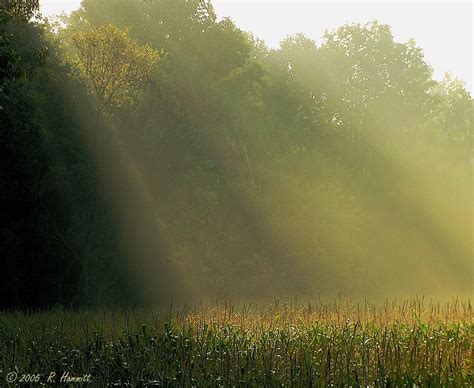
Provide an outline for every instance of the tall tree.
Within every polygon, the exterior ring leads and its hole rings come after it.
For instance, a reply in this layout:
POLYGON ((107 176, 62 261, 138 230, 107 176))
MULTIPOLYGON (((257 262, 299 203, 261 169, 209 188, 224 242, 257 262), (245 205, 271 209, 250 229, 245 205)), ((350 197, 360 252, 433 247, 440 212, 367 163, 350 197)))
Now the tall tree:
MULTIPOLYGON (((100 142, 105 136, 100 136, 100 118, 106 116, 110 117, 115 109, 132 104, 136 101, 139 93, 157 64, 159 59, 158 51, 146 45, 141 46, 135 41, 129 38, 126 30, 122 31, 109 24, 79 32, 72 38, 77 50, 77 68, 80 75, 84 80, 95 105, 96 111, 95 135, 93 143, 96 160, 96 168, 100 168, 100 161, 99 156, 102 151, 100 142)), ((90 204, 90 211, 91 217, 88 230, 81 254, 81 277, 82 297, 85 303, 91 303, 90 286, 90 274, 92 258, 92 238, 96 231, 99 215, 98 181, 96 184, 96 193, 93 197, 90 204)), ((107 123, 104 123, 103 129, 107 130, 107 123)))
POLYGON ((135 100, 139 91, 160 59, 158 52, 147 45, 141 46, 135 41, 129 38, 126 31, 122 31, 109 24, 79 33, 72 38, 76 47, 79 61, 78 66, 81 76, 85 79, 98 111, 109 110, 113 107, 120 107, 135 100))

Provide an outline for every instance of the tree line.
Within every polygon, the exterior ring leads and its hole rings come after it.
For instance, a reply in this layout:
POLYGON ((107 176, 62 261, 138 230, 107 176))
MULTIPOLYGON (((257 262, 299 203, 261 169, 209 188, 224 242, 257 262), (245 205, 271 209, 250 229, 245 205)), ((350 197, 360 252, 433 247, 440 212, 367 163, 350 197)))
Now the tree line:
POLYGON ((0 226, 0 253, 3 260, 0 282, 0 303, 3 308, 61 306, 131 305, 145 301, 194 300, 219 297, 247 298, 297 295, 395 295, 405 293, 470 293, 471 273, 471 141, 473 102, 462 83, 449 75, 437 82, 415 41, 396 42, 387 24, 348 24, 326 33, 320 45, 300 34, 284 39, 278 49, 271 49, 227 18, 218 20, 210 2, 205 0, 83 0, 80 9, 53 21, 40 16, 37 1, 2 1, 0 7, 0 159, 2 222, 0 226))

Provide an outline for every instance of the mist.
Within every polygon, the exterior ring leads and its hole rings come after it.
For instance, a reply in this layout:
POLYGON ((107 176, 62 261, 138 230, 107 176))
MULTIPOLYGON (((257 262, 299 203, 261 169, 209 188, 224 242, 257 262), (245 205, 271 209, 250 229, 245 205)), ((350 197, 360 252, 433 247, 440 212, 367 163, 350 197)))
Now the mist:
POLYGON ((348 24, 327 32, 320 44, 301 34, 286 38, 273 50, 228 19, 218 20, 211 3, 200 1, 83 0, 79 9, 53 22, 37 16, 34 22, 19 16, 4 28, 22 38, 11 42, 12 58, 31 58, 2 80, 1 106, 3 159, 2 178, 12 184, 2 191, 7 216, 0 244, 7 271, 2 274, 2 305, 7 307, 160 305, 222 300, 253 301, 292 298, 312 299, 338 296, 379 299, 423 295, 436 298, 472 297, 472 97, 461 82, 450 75, 437 82, 416 41, 396 42, 387 24, 348 24))

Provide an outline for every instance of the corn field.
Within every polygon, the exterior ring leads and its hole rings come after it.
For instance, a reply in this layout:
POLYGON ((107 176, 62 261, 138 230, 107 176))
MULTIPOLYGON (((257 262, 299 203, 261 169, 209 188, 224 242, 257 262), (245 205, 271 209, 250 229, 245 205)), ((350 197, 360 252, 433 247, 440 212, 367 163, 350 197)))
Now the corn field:
POLYGON ((129 311, 55 311, 40 313, 0 313, 0 377, 4 385, 7 373, 40 374, 42 384, 51 371, 59 375, 69 371, 72 376, 91 374, 93 386, 152 386, 175 387, 191 386, 204 387, 235 386, 239 387, 258 386, 268 387, 283 386, 473 386, 473 334, 472 307, 470 301, 453 300, 441 303, 419 299, 400 302, 390 301, 380 304, 336 300, 298 306, 295 300, 287 303, 276 301, 266 307, 237 305, 225 302, 212 306, 186 307, 161 313, 148 309, 129 311))

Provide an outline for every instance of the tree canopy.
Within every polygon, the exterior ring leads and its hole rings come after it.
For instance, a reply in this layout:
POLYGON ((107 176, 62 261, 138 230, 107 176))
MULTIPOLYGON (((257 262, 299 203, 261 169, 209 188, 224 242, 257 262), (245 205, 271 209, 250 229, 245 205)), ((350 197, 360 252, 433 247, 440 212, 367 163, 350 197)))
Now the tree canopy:
POLYGON ((471 286, 471 166, 472 98, 461 82, 449 75, 437 82, 415 41, 396 42, 387 24, 348 24, 327 33, 320 45, 302 34, 286 38, 277 49, 270 49, 227 19, 218 20, 209 1, 83 0, 79 9, 56 25, 38 16, 37 1, 2 1, 0 8, 0 145, 2 152, 0 167, 3 221, 0 232, 0 253, 5 260, 0 282, 2 307, 107 304, 134 304, 140 301, 167 302, 174 296, 188 301, 194 298, 344 294, 354 296, 444 292, 463 293, 471 286), (108 142, 95 142, 94 133, 106 133, 108 142))

